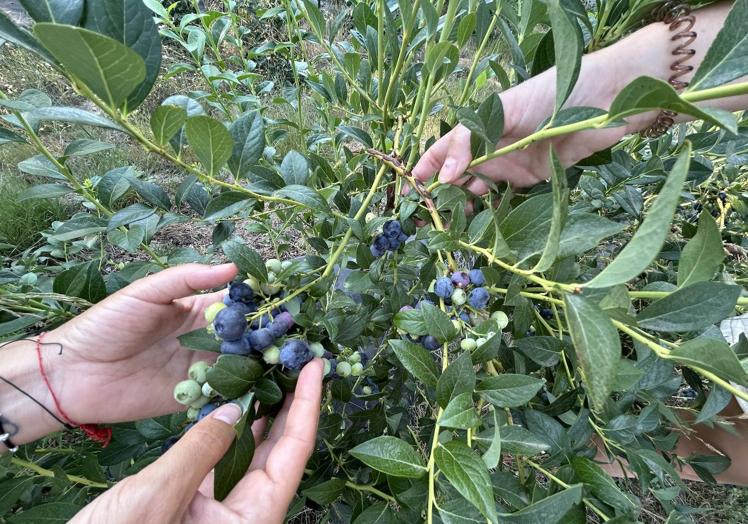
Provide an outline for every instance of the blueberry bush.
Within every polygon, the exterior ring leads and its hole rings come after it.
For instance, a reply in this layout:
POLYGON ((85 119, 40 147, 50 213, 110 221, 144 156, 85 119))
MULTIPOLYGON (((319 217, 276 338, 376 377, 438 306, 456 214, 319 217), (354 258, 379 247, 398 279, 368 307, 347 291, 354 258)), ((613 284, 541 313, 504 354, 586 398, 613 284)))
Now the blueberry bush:
MULTIPOLYGON (((0 334, 7 339, 57 325, 140 277, 180 263, 232 260, 241 272, 223 301, 205 310, 207 328, 182 335, 183 348, 221 354, 195 365, 173 391, 185 412, 116 426, 109 448, 58 436, 25 447, 0 462, 0 511, 12 522, 64 521, 97 493, 157 458, 193 422, 231 399, 249 407, 234 445, 247 449, 252 419, 275 413, 301 366, 316 355, 325 358, 326 383, 317 447, 288 518, 304 512, 337 522, 635 522, 643 518, 641 501, 625 484, 615 483, 600 463, 626 463, 635 475, 638 493, 655 498, 669 522, 689 522, 690 509, 678 502, 685 464, 707 482, 730 465, 730 456, 677 456, 676 443, 695 423, 730 427, 722 412, 733 396, 748 402, 745 270, 748 125, 741 115, 699 108, 693 103, 748 92, 748 83, 726 84, 748 73, 746 54, 728 59, 738 36, 748 34, 748 1, 738 0, 697 75, 696 86, 678 95, 666 82, 642 76, 623 89, 608 110, 563 105, 577 78, 582 53, 607 45, 644 23, 657 3, 651 0, 599 0, 593 8, 575 0, 354 0, 334 3, 291 0, 271 3, 225 0, 183 13, 184 4, 143 0, 22 0, 34 24, 22 29, 0 12, 0 39, 62 75, 85 104, 65 105, 39 89, 0 93, 0 146, 26 150, 17 174, 34 183, 18 199, 65 199, 73 214, 40 232, 42 241, 21 251, 5 243, 0 284, 0 334), (456 186, 416 182, 410 171, 425 149, 459 122, 471 129, 476 176, 484 162, 541 140, 587 129, 620 125, 620 119, 655 108, 669 109, 698 118, 654 140, 633 136, 566 170, 551 150, 552 179, 520 194, 500 185, 465 211, 473 196, 456 186), (525 139, 494 149, 502 133, 503 109, 498 93, 556 64, 557 110, 543 126, 525 139), (83 178, 77 167, 128 141, 179 175, 171 187, 127 164, 83 178), (202 250, 153 244, 160 230, 196 223, 212 227, 212 245, 202 250), (157 82, 190 77, 200 86, 159 100, 149 95, 157 82), (269 238, 274 254, 264 259, 239 230, 269 238), (48 136, 60 129, 83 129, 60 150, 50 147, 48 136), (272 28, 274 39, 256 41, 260 27, 272 28), (161 63, 165 48, 180 58, 161 63), (290 256, 294 244, 303 246, 304 256, 290 256)), ((216 469, 216 497, 223 497, 248 465, 251 455, 229 452, 216 469)))

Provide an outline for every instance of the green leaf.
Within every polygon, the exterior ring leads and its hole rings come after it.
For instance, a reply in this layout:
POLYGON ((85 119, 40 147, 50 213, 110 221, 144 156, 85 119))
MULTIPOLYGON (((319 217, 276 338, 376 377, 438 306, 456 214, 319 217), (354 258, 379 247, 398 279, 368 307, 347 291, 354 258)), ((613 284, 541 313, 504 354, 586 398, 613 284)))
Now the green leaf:
POLYGON ((621 358, 621 350, 620 339, 616 329, 608 317, 597 305, 580 295, 569 294, 565 296, 566 310, 566 315, 572 340, 574 345, 582 376, 586 386, 587 393, 593 407, 598 411, 602 409, 611 391, 616 375, 616 367, 621 358))
POLYGON ((287 185, 292 186, 304 186, 309 178, 309 164, 306 158, 296 151, 292 150, 286 154, 281 164, 280 169, 283 178, 287 185))
POLYGON ((210 176, 215 176, 231 157, 233 149, 233 140, 231 134, 221 122, 207 116, 200 115, 188 118, 185 127, 187 141, 210 176))
POLYGON ((570 94, 578 78, 581 65, 581 60, 584 48, 584 44, 581 29, 575 18, 566 10, 561 0, 546 0, 550 22, 553 33, 553 39, 555 56, 559 58, 557 62, 555 109, 554 113, 559 111, 570 94))
POLYGON ((476 383, 476 378, 469 352, 463 352, 460 356, 449 364, 447 368, 441 375, 438 380, 436 390, 436 398, 439 405, 443 408, 449 404, 450 400, 463 393, 472 393, 476 383))
POLYGON ((412 309, 408 310, 400 311, 393 317, 393 323, 396 328, 405 332, 413 336, 422 336, 427 334, 428 330, 424 321, 421 309, 412 309))
POLYGON ((426 303, 422 303, 421 310, 423 319, 427 333, 435 337, 442 343, 449 342, 457 335, 457 331, 448 315, 439 308, 433 305, 426 303))
POLYGON ((711 45, 699 67, 690 82, 689 91, 695 91, 725 84, 748 74, 748 0, 736 0, 733 5, 716 38, 711 45))
POLYGON ((417 344, 404 340, 389 340, 389 343, 398 359, 406 370, 415 378, 426 385, 433 387, 437 385, 437 377, 439 372, 433 357, 422 345, 417 344))
POLYGON ((97 0, 86 4, 86 16, 85 27, 95 32, 112 38, 122 43, 139 55, 143 60, 145 67, 145 78, 128 97, 127 110, 131 111, 138 107, 147 97, 157 78, 161 67, 161 37, 150 10, 144 4, 142 0, 97 0))
POLYGON ((211 387, 221 395, 226 398, 233 399, 237 398, 247 393, 252 385, 263 375, 264 369, 262 365, 255 359, 239 355, 224 354, 219 357, 216 362, 209 370, 207 374, 207 380, 211 387))
POLYGON ((350 454, 367 465, 376 470, 395 477, 418 478, 424 475, 427 469, 421 457, 413 447, 401 439, 391 436, 380 436, 360 444, 349 451, 350 454))
POLYGON ((267 405, 273 405, 283 400, 283 393, 280 388, 276 383, 276 382, 268 378, 262 377, 254 386, 253 391, 258 401, 267 405))
POLYGON ((156 213, 155 209, 140 203, 137 203, 120 210, 110 217, 107 228, 111 230, 118 228, 122 226, 148 218, 156 213))
POLYGON ((471 392, 465 392, 458 395, 451 400, 442 414, 438 422, 443 427, 462 429, 472 428, 480 425, 481 421, 476 413, 471 392))
POLYGON ((310 187, 298 185, 290 185, 274 192, 274 196, 290 199, 313 210, 316 210, 324 212, 329 211, 329 204, 319 193, 310 187))
POLYGON ((130 187, 129 177, 126 175, 131 168, 116 168, 106 173, 95 186, 97 197, 106 207, 113 207, 114 203, 120 198, 125 195, 130 187))
POLYGON ((27 116, 28 119, 40 122, 47 121, 52 121, 83 125, 88 125, 122 131, 122 128, 107 118, 81 109, 70 107, 59 107, 51 106, 39 108, 31 112, 27 116))
POLYGON ((541 258, 532 270, 536 272, 543 272, 549 269, 555 261, 559 251, 561 234, 567 218, 569 193, 568 184, 565 171, 562 166, 558 157, 552 147, 550 149, 550 165, 552 169, 552 178, 553 210, 551 226, 541 258))
POLYGON ((62 224, 56 229, 54 234, 50 238, 59 241, 66 241, 102 232, 106 230, 106 221, 87 215, 82 216, 78 215, 62 224))
POLYGON ((84 8, 84 0, 20 0, 21 4, 32 19, 36 22, 51 22, 59 24, 77 25, 82 17, 84 8))
POLYGON ((208 332, 206 328, 199 328, 201 329, 194 330, 177 337, 181 346, 184 348, 192 350, 207 351, 220 352, 221 341, 212 334, 208 332))
POLYGON ((39 23, 34 26, 34 31, 39 39, 71 75, 75 77, 108 105, 114 108, 122 108, 129 95, 145 80, 146 68, 142 58, 135 52, 116 40, 82 28, 45 23, 39 23))
POLYGON ((451 441, 437 447, 434 451, 434 460, 440 471, 449 481, 454 488, 466 499, 470 502, 491 522, 497 522, 496 507, 493 497, 490 478, 486 466, 478 455, 463 443, 459 441, 451 441))
POLYGON ((222 247, 228 259, 238 267, 240 274, 247 274, 255 277, 261 282, 267 282, 268 276, 266 267, 261 255, 239 241, 234 239, 230 239, 222 243, 222 247))
POLYGON ((638 314, 637 321, 638 325, 643 328, 663 332, 681 332, 694 331, 708 326, 728 317, 733 310, 741 293, 741 287, 717 282, 698 282, 686 288, 682 288, 663 298, 652 303, 638 314))
POLYGON ((502 441, 498 414, 495 408, 491 405, 491 411, 493 416, 494 428, 494 433, 489 447, 482 456, 482 459, 487 468, 492 469, 496 468, 500 461, 501 457, 502 441))
POLYGON ((53 285, 53 292, 81 298, 89 302, 94 303, 99 301, 106 297, 106 287, 103 278, 99 272, 99 260, 91 260, 77 265, 58 274, 54 280, 53 285))
POLYGON ((17 26, 3 10, 0 10, 0 40, 5 40, 19 47, 30 51, 51 64, 57 64, 53 56, 40 44, 34 36, 24 29, 17 26))
POLYGON ((744 386, 748 386, 748 376, 739 361, 734 351, 724 342, 720 340, 701 338, 697 338, 687 341, 671 351, 667 358, 689 366, 696 370, 701 369, 715 374, 721 378, 726 378, 744 386))
POLYGON ((162 146, 168 144, 169 140, 177 134, 187 120, 187 113, 182 107, 171 105, 161 105, 151 114, 150 126, 157 143, 162 146))
POLYGON ((255 201, 250 196, 245 193, 237 191, 224 191, 210 200, 203 213, 203 218, 205 221, 212 222, 226 218, 235 215, 251 206, 255 201))
POLYGON ((302 494, 313 501, 322 506, 328 506, 337 500, 343 492, 346 486, 346 480, 338 478, 333 478, 329 480, 312 486, 303 490, 302 494))
POLYGON ((265 146, 265 135, 263 118, 259 112, 255 111, 247 114, 232 123, 229 130, 233 139, 234 145, 232 153, 228 163, 229 168, 236 177, 247 177, 249 174, 249 168, 257 163, 262 156, 265 146))
POLYGON ((683 250, 679 262, 677 280, 678 286, 682 288, 694 283, 709 280, 713 277, 719 268, 724 258, 724 251, 722 245, 721 235, 714 219, 709 212, 702 212, 699 218, 697 233, 687 244, 683 250))
POLYGON ((124 230, 116 229, 109 231, 107 235, 108 240, 113 244, 128 252, 136 252, 143 241, 145 237, 146 232, 144 227, 138 224, 132 224, 129 228, 124 230))
POLYGON ((651 110, 666 109, 678 113, 690 115, 727 129, 733 133, 737 133, 737 125, 734 116, 728 112, 718 111, 713 109, 703 110, 697 106, 682 99, 671 85, 664 81, 646 76, 642 76, 637 78, 622 89, 612 103, 609 112, 609 120, 613 121, 622 119, 628 116, 651 110))
POLYGON ((476 388, 476 392, 492 404, 498 407, 505 408, 510 408, 522 406, 531 400, 543 386, 543 381, 537 378, 527 375, 504 373, 499 375, 485 378, 481 380, 476 388))
POLYGON ((224 499, 245 475, 251 463, 255 449, 255 443, 254 436, 251 430, 251 425, 254 418, 253 396, 251 393, 248 399, 243 399, 248 408, 235 427, 237 431, 237 436, 225 454, 214 468, 214 498, 219 501, 224 499))
POLYGON ((599 288, 609 287, 627 282, 643 272, 655 258, 662 248, 681 193, 681 189, 688 171, 690 161, 691 147, 690 142, 686 142, 659 194, 634 236, 613 261, 599 274, 589 282, 585 284, 586 287, 599 288))
POLYGON ((546 439, 543 439, 531 432, 521 426, 511 425, 501 426, 502 448, 509 454, 524 456, 534 456, 550 450, 552 446, 546 439))
POLYGON ((0 145, 11 143, 20 143, 24 144, 27 143, 26 139, 20 135, 10 130, 0 126, 0 145))
POLYGON ((81 509, 80 505, 67 502, 50 502, 34 506, 13 515, 8 518, 8 522, 12 524, 64 524, 70 521, 81 509))
POLYGON ((528 506, 517 512, 509 514, 501 513, 499 515, 501 523, 520 524, 535 524, 539 523, 548 524, 554 524, 564 522, 564 517, 574 505, 579 504, 582 498, 582 484, 570 485, 567 489, 542 499, 528 506))
POLYGON ((564 345, 562 341, 555 337, 547 336, 535 336, 531 337, 526 337, 515 340, 517 349, 535 363, 544 367, 551 367, 556 365, 559 361, 560 355, 564 345))
POLYGON ((75 191, 70 187, 63 184, 41 184, 39 185, 32 186, 22 192, 16 197, 16 201, 21 202, 34 199, 44 199, 57 198, 68 194, 75 191))
POLYGON ((96 140, 86 139, 78 139, 70 143, 65 149, 63 156, 64 158, 73 157, 85 156, 112 149, 116 146, 113 144, 96 140))
POLYGON ((638 510, 639 504, 630 496, 621 491, 613 480, 598 464, 587 458, 582 456, 575 456, 571 458, 571 464, 578 479, 589 487, 595 497, 609 505, 624 513, 633 513, 638 510))
POLYGON ((356 518, 353 522, 353 524, 395 524, 399 522, 395 514, 386 502, 376 502, 367 506, 356 518))

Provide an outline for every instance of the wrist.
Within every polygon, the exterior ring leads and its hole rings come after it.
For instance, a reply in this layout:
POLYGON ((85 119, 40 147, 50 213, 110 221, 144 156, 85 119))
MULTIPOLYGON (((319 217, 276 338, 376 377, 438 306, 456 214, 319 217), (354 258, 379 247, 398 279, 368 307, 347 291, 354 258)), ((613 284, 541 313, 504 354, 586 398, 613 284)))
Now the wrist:
MULTIPOLYGON (((0 375, 9 382, 0 381, 0 413, 2 413, 5 430, 13 433, 11 438, 15 444, 24 444, 64 428, 62 424, 38 404, 43 406, 59 417, 48 389, 41 377, 36 351, 36 338, 11 343, 0 349, 0 375)), ((50 380, 58 380, 61 373, 60 368, 47 369, 50 380)), ((55 349, 51 346, 47 346, 47 351, 55 349)), ((4 447, 0 447, 0 452, 7 451, 4 447)))

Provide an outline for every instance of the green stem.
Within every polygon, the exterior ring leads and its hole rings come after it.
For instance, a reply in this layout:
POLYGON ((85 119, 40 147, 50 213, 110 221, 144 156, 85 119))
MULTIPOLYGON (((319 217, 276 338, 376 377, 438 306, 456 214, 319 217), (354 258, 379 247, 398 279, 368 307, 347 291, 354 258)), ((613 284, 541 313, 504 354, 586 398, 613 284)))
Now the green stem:
MULTIPOLYGON (((610 123, 610 113, 578 122, 551 128, 545 128, 533 133, 522 139, 473 160, 468 168, 475 167, 487 161, 527 147, 532 144, 550 138, 588 129, 603 127, 610 123)), ((748 82, 744 82, 695 91, 686 92, 680 95, 680 99, 693 103, 708 100, 748 94, 748 82)), ((632 115, 649 111, 651 109, 642 109, 631 113, 632 115)))
POLYGON ((346 481, 345 485, 350 488, 363 492, 368 492, 373 494, 393 504, 397 502, 394 497, 370 485, 356 484, 350 481, 346 481))
MULTIPOLYGON (((36 473, 40 476, 53 478, 57 475, 55 472, 41 467, 33 463, 14 456, 11 459, 11 463, 19 467, 28 469, 36 473)), ((81 476, 66 474, 67 479, 71 482, 95 488, 106 489, 110 487, 107 483, 96 482, 81 476)))
MULTIPOLYGON (((529 459, 526 459, 526 463, 544 475, 549 479, 555 482, 565 489, 569 489, 570 485, 566 483, 536 463, 529 459)), ((582 499, 583 503, 599 516, 602 520, 607 522, 611 518, 598 508, 587 498, 583 497, 582 499)))

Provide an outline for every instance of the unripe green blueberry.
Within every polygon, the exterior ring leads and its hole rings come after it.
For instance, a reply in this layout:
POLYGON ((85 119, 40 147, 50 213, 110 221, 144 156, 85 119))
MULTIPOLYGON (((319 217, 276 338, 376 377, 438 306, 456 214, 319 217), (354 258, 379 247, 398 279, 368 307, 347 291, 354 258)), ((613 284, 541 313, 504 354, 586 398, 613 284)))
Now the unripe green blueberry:
POLYGON ((263 359, 267 364, 272 365, 278 364, 280 356, 280 349, 276 346, 270 346, 264 350, 263 355, 263 359))
POLYGON ((292 264, 292 261, 288 260, 285 260, 281 262, 281 269, 284 270, 288 269, 292 264))
POLYGON ((204 312, 204 316, 207 322, 211 325, 219 311, 227 307, 223 302, 215 302, 207 307, 204 312))
POLYGON ((352 364, 359 363, 361 360, 361 354, 358 352, 354 352, 346 359, 352 364))
POLYGON ((362 393, 365 395, 370 395, 372 394, 372 390, 371 387, 367 386, 364 386, 362 389, 362 393))
POLYGON ((268 274, 267 282, 271 284, 275 283, 277 279, 276 274, 275 272, 269 271, 268 274))
POLYGON ((282 264, 280 260, 278 259, 272 258, 274 259, 270 259, 266 260, 265 265, 268 271, 275 273, 279 273, 282 269, 282 264))
POLYGON ((218 393, 211 387, 209 383, 205 382, 202 386, 202 395, 209 398, 215 397, 218 393))
POLYGON ((266 295, 274 295, 280 291, 281 290, 281 286, 280 284, 276 284, 266 283, 267 284, 262 284, 261 287, 262 292, 266 295))
POLYGON ((467 296, 464 290, 460 288, 456 288, 453 292, 451 296, 452 303, 457 306, 464 305, 467 299, 467 296))
POLYGON ((210 366, 207 362, 203 361, 198 361, 191 365, 188 371, 188 377, 202 385, 207 381, 207 372, 210 368, 210 366))
POLYGON ((482 337, 476 340, 477 347, 481 347, 482 345, 486 343, 487 339, 482 337))
POLYGON ((470 338, 466 338, 461 341, 460 346, 462 350, 467 351, 472 351, 476 349, 478 345, 475 339, 470 338))
POLYGON ((174 397, 177 402, 184 405, 189 405, 191 404, 200 398, 202 393, 200 384, 194 380, 190 379, 179 382, 174 389, 174 397))
POLYGON ((368 223, 377 218, 377 216, 376 214, 372 212, 368 212, 365 216, 365 222, 368 223))
POLYGON ((260 291, 261 287, 260 283, 257 278, 256 278, 252 276, 245 280, 244 279, 244 283, 245 283, 256 293, 260 291))
POLYGON ((321 357, 325 354, 325 349, 323 345, 319 342, 313 342, 309 344, 309 348, 315 356, 316 357, 321 357))
POLYGON ((327 377, 330 373, 332 369, 332 367, 331 363, 328 359, 324 359, 324 368, 323 375, 327 377))
POLYGON ((499 329, 503 329, 509 324, 509 319, 507 315, 502 311, 496 311, 491 314, 491 318, 497 323, 499 329))
POLYGON ((345 361, 337 363, 336 371, 338 375, 344 378, 350 375, 352 371, 352 367, 351 364, 345 361))
POLYGON ((209 398, 201 395, 197 400, 189 405, 191 409, 192 408, 200 409, 201 408, 209 402, 210 400, 209 398))
POLYGON ((189 407, 186 413, 186 415, 188 420, 191 421, 195 421, 201 409, 197 408, 189 407))
POLYGON ((358 363, 354 363, 351 367, 351 375, 357 377, 362 375, 364 370, 363 366, 359 361, 358 363))

